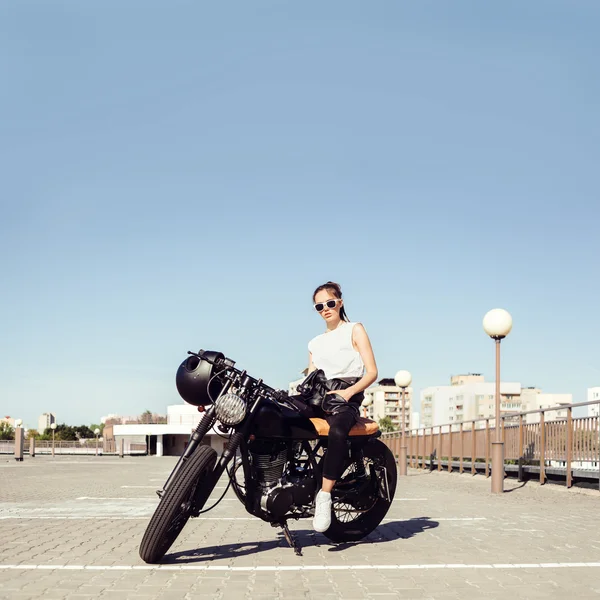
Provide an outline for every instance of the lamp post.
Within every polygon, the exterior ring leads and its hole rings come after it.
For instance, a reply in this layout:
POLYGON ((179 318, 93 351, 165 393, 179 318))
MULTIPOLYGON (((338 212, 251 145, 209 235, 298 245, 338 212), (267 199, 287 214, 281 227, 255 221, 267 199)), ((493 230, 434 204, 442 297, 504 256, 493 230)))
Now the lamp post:
POLYGON ((94 430, 94 433, 96 437, 96 456, 98 456, 98 438, 100 431, 99 427, 94 430))
POLYGON ((22 419, 16 419, 15 424, 15 440, 14 453, 16 461, 23 461, 24 445, 24 431, 22 427, 22 419))
POLYGON ((52 455, 54 458, 55 454, 55 437, 56 423, 52 423, 51 422, 50 427, 52 431, 52 455))
POLYGON ((368 407, 372 404, 373 400, 370 396, 365 396, 365 397, 361 403, 361 407, 363 408, 363 414, 364 418, 367 418, 367 411, 368 407))
POLYGON ((495 341, 496 349, 495 418, 495 441, 492 442, 492 474, 491 489, 492 493, 503 493, 504 473, 504 446, 501 434, 501 419, 500 410, 501 406, 500 383, 500 346, 501 340, 505 338, 512 329, 512 317, 505 309, 493 309, 484 315, 483 324, 484 331, 495 341))
POLYGON ((411 385, 412 379, 410 372, 402 370, 397 372, 394 380, 396 385, 401 388, 402 392, 401 398, 402 400, 401 423, 402 431, 399 459, 399 476, 407 476, 407 451, 405 435, 406 426, 405 413, 405 396, 406 388, 411 385))

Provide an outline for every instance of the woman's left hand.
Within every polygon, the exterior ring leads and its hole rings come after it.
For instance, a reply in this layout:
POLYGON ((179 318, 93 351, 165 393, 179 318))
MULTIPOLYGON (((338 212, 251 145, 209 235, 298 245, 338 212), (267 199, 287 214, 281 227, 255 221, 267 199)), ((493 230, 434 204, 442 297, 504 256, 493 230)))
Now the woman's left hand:
POLYGON ((349 401, 353 394, 352 393, 349 389, 343 389, 332 391, 327 392, 327 394, 336 394, 345 399, 343 400, 349 401))

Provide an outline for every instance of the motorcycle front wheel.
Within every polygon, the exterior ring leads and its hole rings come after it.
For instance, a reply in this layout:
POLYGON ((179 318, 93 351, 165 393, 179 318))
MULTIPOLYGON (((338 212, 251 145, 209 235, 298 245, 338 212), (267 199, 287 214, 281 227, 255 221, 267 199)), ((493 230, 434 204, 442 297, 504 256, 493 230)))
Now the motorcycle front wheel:
POLYGON ((378 440, 367 442, 363 449, 364 461, 364 469, 355 462, 350 462, 336 486, 332 495, 332 512, 331 525, 323 534, 334 542, 350 542, 362 539, 374 530, 380 523, 388 512, 394 497, 397 480, 397 470, 394 456, 387 446, 378 440), (363 492, 345 494, 341 491, 347 486, 362 488, 363 492), (363 484, 349 483, 362 480, 363 484))
POLYGON ((159 562, 175 541, 190 517, 194 509, 200 510, 206 501, 216 482, 211 476, 217 459, 217 454, 214 449, 207 446, 202 446, 197 449, 176 474, 174 479, 164 493, 145 531, 139 550, 140 557, 147 563, 152 564, 159 562))

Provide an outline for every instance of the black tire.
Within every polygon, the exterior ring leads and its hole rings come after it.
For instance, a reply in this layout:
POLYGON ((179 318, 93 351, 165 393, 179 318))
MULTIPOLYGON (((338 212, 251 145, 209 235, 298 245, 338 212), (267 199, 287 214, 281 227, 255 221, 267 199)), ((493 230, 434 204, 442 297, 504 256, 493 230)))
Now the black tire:
POLYGON ((201 446, 195 450, 191 457, 183 465, 162 497, 147 527, 140 545, 139 555, 144 562, 152 564, 159 562, 175 541, 190 517, 193 509, 201 509, 216 483, 214 479, 206 477, 213 471, 217 457, 215 450, 207 446, 201 446))
MULTIPOLYGON (((377 527, 388 512, 394 497, 397 481, 397 470, 394 456, 387 446, 377 439, 366 443, 363 449, 367 474, 369 474, 369 463, 382 471, 381 467, 385 467, 390 500, 377 496, 368 496, 364 498, 364 502, 368 506, 368 510, 353 520, 348 522, 341 521, 336 514, 336 507, 335 492, 332 507, 332 514, 331 525, 323 534, 334 542, 348 542, 357 541, 365 537, 377 527)), ((349 463, 346 467, 351 467, 353 463, 349 463)), ((345 478, 343 474, 340 483, 345 478)))

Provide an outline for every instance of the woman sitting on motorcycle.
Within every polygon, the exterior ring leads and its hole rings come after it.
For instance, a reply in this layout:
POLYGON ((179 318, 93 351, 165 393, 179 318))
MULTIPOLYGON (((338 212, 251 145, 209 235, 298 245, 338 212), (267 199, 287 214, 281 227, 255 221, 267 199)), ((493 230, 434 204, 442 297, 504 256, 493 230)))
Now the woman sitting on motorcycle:
POLYGON ((364 396, 362 392, 377 379, 378 372, 370 340, 362 324, 349 322, 344 306, 341 288, 338 284, 330 281, 318 287, 313 294, 314 307, 326 322, 326 331, 309 341, 309 374, 316 369, 322 369, 328 380, 342 378, 352 385, 344 389, 339 389, 327 393, 336 394, 345 400, 346 404, 335 408, 334 415, 324 411, 320 408, 309 406, 301 401, 297 396, 292 399, 305 416, 325 418, 329 425, 328 448, 324 458, 322 486, 316 497, 315 513, 312 525, 317 532, 325 532, 331 525, 331 492, 337 480, 343 474, 344 460, 347 455, 347 439, 350 430, 360 415, 359 408, 364 396))

